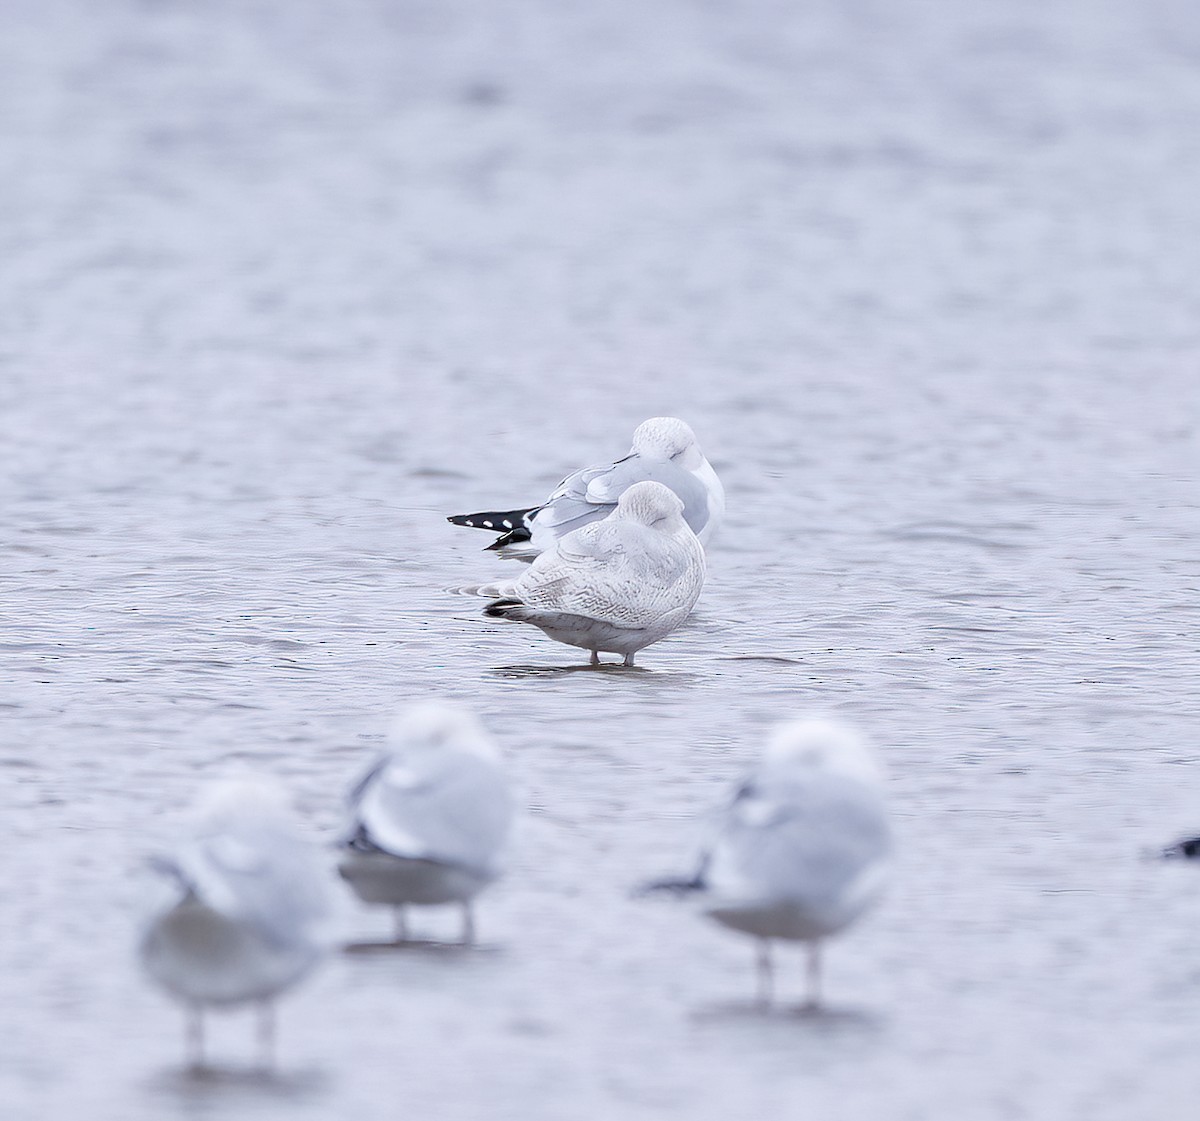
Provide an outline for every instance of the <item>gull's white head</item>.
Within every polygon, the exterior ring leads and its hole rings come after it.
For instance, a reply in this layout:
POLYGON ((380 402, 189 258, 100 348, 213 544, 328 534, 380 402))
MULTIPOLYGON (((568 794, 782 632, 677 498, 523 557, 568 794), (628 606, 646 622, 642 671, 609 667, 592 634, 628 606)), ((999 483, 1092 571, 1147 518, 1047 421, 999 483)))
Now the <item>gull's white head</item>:
POLYGON ((673 528, 672 522, 682 522, 683 503, 673 491, 659 483, 647 480, 632 485, 620 495, 613 517, 620 517, 665 529, 673 528))
POLYGON ((498 757, 498 753, 486 730, 475 715, 463 708, 443 702, 427 701, 406 706, 398 712, 392 724, 389 742, 394 752, 459 750, 494 759, 498 757))
POLYGON ((684 421, 673 417, 654 417, 643 422, 633 433, 632 452, 651 460, 674 461, 685 470, 695 470, 703 461, 703 455, 693 431, 684 421))
POLYGON ((234 826, 243 822, 259 822, 267 820, 280 824, 292 825, 293 812, 283 786, 247 768, 239 766, 206 784, 198 794, 190 814, 191 820, 196 827, 206 830, 218 830, 234 826))
POLYGON ((763 765, 775 771, 805 769, 852 779, 871 786, 879 786, 883 780, 883 772, 873 753, 862 736, 855 729, 832 719, 806 718, 779 724, 771 733, 764 754, 763 765))

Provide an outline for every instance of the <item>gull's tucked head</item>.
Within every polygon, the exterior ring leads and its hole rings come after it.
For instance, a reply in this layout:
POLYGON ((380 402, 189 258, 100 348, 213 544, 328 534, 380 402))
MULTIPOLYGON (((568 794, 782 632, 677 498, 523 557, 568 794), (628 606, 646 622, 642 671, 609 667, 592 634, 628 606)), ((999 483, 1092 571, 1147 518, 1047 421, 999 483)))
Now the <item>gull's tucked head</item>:
POLYGON ((429 701, 406 706, 398 712, 393 722, 389 739, 392 750, 398 752, 459 750, 490 758, 498 758, 498 753, 483 725, 472 713, 460 707, 443 702, 429 701))
POLYGON ((779 724, 770 735, 764 755, 764 766, 778 773, 785 769, 790 773, 800 768, 853 779, 871 786, 879 786, 883 780, 882 769, 862 736, 853 728, 832 719, 808 718, 779 724))
POLYGON ((674 460, 684 469, 693 470, 704 461, 693 430, 682 420, 672 417, 656 417, 644 421, 635 431, 632 444, 632 452, 649 459, 666 461, 674 460))
POLYGON ((620 495, 613 517, 621 517, 647 525, 670 529, 673 521, 682 522, 683 502, 670 489, 655 481, 642 481, 631 486, 620 495))
POLYGON ((219 830, 245 821, 260 822, 264 820, 289 823, 292 816, 290 804, 282 786, 247 768, 235 767, 223 777, 213 780, 202 789, 195 802, 190 816, 195 825, 206 830, 219 830))

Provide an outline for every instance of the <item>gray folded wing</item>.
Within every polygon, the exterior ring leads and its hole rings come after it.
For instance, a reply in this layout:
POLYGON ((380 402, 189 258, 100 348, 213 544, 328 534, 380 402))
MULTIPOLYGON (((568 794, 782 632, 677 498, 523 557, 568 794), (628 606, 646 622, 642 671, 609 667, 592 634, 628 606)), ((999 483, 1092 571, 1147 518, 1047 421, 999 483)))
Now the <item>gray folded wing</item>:
POLYGON ((729 809, 721 834, 707 861, 709 885, 718 893, 761 899, 786 899, 821 905, 835 903, 886 858, 890 847, 888 826, 879 793, 860 784, 834 776, 814 776, 812 780, 760 794, 750 785, 729 809))
POLYGON ((648 480, 657 481, 671 489, 684 503, 684 517, 694 532, 699 533, 707 522, 709 515, 708 495, 703 483, 692 473, 669 461, 647 459, 638 455, 631 455, 610 465, 586 468, 569 476, 556 489, 536 516, 535 524, 543 528, 552 528, 558 536, 606 516, 611 512, 621 494, 635 483, 648 480))
POLYGON ((300 938, 329 917, 330 898, 314 855, 308 844, 289 830, 279 829, 273 822, 248 820, 224 825, 221 829, 202 833, 175 853, 170 861, 182 881, 206 905, 233 920, 246 922, 282 941, 300 938))
POLYGON ((480 871, 492 870, 507 834, 513 813, 512 793, 502 769, 491 760, 467 753, 450 752, 409 757, 387 757, 375 765, 352 792, 352 813, 371 843, 392 855, 450 863, 480 871))

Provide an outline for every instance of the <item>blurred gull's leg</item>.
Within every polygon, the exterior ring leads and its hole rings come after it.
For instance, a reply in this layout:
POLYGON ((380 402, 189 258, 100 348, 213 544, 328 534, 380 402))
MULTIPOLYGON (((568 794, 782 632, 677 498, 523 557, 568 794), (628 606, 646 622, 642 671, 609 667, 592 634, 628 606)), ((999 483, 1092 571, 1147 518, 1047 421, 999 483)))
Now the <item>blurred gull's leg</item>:
POLYGON ((274 1065, 275 1041, 276 1031, 274 1002, 268 999, 259 1002, 257 1027, 260 1064, 264 1070, 271 1070, 274 1065))
POLYGON ((472 904, 469 900, 463 902, 463 917, 461 939, 462 944, 466 945, 470 945, 474 944, 475 938, 475 929, 472 904))
POLYGON ((763 938, 758 942, 757 961, 758 1003, 765 1008, 771 1005, 773 998, 773 967, 771 955, 771 944, 769 939, 763 938))
POLYGON ((186 1020, 185 1043, 188 1063, 194 1069, 201 1069, 205 1063, 205 1056, 203 1014, 202 1006, 198 1004, 189 1004, 187 1009, 186 1020))
POLYGON ((820 1004, 821 972, 821 943, 817 939, 808 944, 807 983, 807 992, 806 1007, 810 1009, 816 1009, 820 1004))

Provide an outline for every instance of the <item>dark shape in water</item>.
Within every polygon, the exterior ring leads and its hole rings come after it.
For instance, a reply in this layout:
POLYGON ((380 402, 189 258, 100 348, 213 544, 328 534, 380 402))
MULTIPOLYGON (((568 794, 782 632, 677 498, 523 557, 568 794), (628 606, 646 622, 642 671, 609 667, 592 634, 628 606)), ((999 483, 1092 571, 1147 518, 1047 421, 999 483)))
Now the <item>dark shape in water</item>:
POLYGON ((1162 850, 1162 857, 1171 859, 1178 858, 1195 859, 1200 857, 1200 835, 1182 840, 1162 850))

